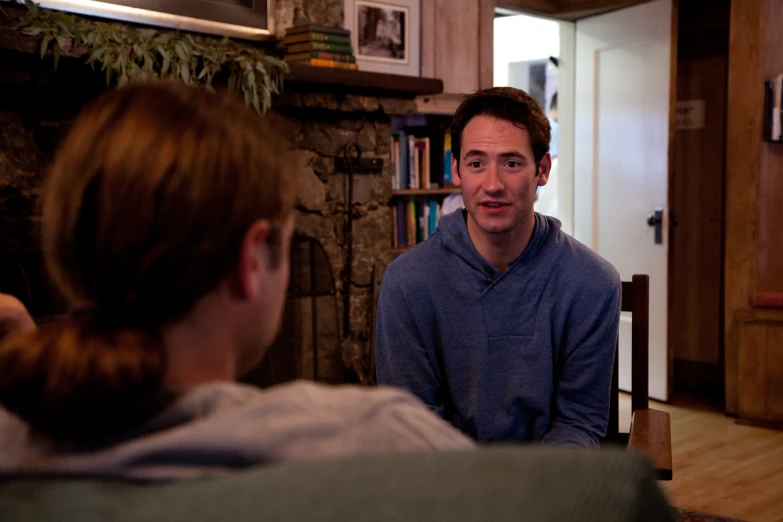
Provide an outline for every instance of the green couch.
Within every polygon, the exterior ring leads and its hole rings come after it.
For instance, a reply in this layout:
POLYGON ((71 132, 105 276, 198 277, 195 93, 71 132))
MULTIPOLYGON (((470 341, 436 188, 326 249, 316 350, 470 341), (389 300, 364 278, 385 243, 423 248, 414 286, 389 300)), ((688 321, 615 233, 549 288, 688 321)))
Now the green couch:
POLYGON ((394 454, 354 457, 302 464, 269 465, 215 478, 159 484, 148 484, 102 480, 26 479, 0 481, 0 522, 145 522, 157 520, 172 522, 252 521, 277 522, 334 521, 375 522, 398 521, 456 522, 469 521, 601 521, 669 521, 675 519, 646 458, 629 451, 608 449, 599 451, 568 450, 531 446, 501 446, 461 452, 394 454))

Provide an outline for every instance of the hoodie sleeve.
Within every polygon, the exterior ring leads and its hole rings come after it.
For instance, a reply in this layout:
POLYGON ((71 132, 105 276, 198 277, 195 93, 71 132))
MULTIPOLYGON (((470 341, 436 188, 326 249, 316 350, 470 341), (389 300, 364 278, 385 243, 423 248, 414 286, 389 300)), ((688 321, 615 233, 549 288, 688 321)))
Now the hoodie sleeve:
POLYGON ((416 396, 434 411, 443 417, 443 404, 439 376, 434 354, 429 351, 424 342, 420 331, 414 319, 414 314, 400 285, 396 280, 390 266, 384 275, 378 305, 375 348, 376 354, 376 376, 378 384, 402 388, 416 396))
POLYGON ((584 318, 578 325, 574 322, 568 327, 571 331, 565 343, 563 361, 559 366, 553 403, 551 429, 543 436, 543 443, 584 447, 597 447, 607 428, 612 374, 618 334, 620 315, 621 284, 618 278, 611 293, 604 301, 602 307, 593 307, 586 302, 575 310, 576 316, 584 318))

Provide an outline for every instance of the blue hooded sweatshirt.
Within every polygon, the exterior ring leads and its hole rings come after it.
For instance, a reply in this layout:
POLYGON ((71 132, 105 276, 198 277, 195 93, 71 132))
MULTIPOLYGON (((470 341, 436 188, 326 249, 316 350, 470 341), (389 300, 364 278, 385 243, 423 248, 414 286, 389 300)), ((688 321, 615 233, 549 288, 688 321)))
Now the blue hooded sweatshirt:
POLYGON ((607 428, 611 381, 620 317, 621 282, 616 269, 580 242, 560 231, 560 221, 536 213, 534 233, 524 252, 503 272, 484 260, 471 243, 466 224, 465 210, 443 216, 436 233, 392 262, 384 274, 377 316, 376 359, 378 383, 406 388, 462 431, 480 442, 505 441, 541 441, 545 443, 597 447, 607 428))

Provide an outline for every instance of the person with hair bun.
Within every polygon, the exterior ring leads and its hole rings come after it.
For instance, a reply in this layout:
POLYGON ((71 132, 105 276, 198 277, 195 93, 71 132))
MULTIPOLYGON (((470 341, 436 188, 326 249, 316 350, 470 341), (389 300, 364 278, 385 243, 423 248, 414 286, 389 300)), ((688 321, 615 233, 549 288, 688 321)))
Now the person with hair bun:
POLYGON ((262 464, 325 458, 358 453, 472 447, 472 443, 407 392, 389 388, 330 387, 302 380, 264 390, 235 382, 243 373, 257 365, 279 330, 289 274, 289 247, 294 226, 295 166, 270 122, 232 95, 163 81, 135 84, 109 91, 82 111, 58 151, 44 186, 42 227, 44 259, 53 282, 72 307, 68 318, 57 326, 7 338, 0 347, 0 475, 74 475, 169 480, 225 473, 262 464))

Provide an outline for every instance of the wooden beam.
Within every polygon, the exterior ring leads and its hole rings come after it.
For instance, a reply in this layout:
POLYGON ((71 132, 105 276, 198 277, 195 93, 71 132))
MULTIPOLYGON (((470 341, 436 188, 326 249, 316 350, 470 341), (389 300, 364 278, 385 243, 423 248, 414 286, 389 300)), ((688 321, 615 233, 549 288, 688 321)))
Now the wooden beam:
POLYGON ((494 49, 494 16, 495 0, 479 0, 479 35, 478 89, 486 89, 494 86, 494 57, 493 53, 494 49))
POLYGON ((644 3, 649 0, 498 0, 497 5, 504 8, 521 11, 525 13, 571 21, 613 10, 644 3))
POLYGON ((727 110, 725 214, 724 295, 726 413, 737 413, 739 406, 738 386, 739 370, 739 335, 735 312, 750 306, 756 290, 757 264, 759 173, 761 167, 764 91, 763 61, 765 34, 766 0, 744 0, 731 2, 727 110))

